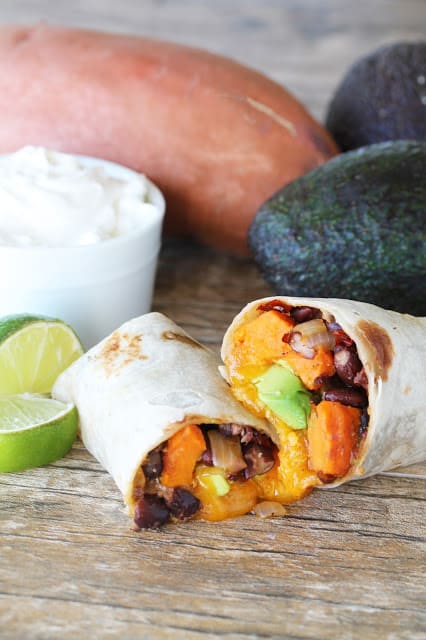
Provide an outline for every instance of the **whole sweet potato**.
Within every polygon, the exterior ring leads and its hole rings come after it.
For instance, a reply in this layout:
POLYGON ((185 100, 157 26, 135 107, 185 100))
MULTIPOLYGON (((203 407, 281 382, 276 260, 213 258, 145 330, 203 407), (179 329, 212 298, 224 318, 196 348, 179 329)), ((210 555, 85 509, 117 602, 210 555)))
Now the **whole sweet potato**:
POLYGON ((338 151, 326 132, 286 90, 263 75, 228 59, 200 50, 146 38, 40 25, 35 27, 4 27, 0 31, 0 152, 10 152, 26 144, 41 145, 62 151, 102 157, 144 172, 164 191, 167 200, 166 231, 190 235, 202 242, 237 253, 245 253, 247 229, 261 203, 280 187, 324 162, 338 151))

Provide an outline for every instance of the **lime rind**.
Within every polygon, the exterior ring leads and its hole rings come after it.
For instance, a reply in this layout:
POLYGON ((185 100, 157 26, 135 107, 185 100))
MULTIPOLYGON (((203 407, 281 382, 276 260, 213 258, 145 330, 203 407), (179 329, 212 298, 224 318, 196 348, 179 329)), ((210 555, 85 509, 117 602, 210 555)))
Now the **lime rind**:
POLYGON ((11 335, 22 329, 26 326, 35 322, 58 323, 65 324, 72 331, 72 327, 71 327, 59 319, 47 316, 24 313, 20 314, 8 315, 0 317, 0 344, 11 335))
POLYGON ((45 317, 24 314, 15 316, 6 316, 0 320, 0 393, 21 393, 26 392, 49 393, 58 375, 83 353, 83 347, 77 335, 70 326, 59 320, 45 317))
MULTIPOLYGON (((0 397, 0 405, 3 404, 3 409, 18 410, 17 419, 24 417, 25 426, 19 428, 5 429, 0 429, 0 472, 15 472, 48 464, 65 456, 72 446, 77 436, 78 424, 78 415, 76 406, 38 397, 32 397, 29 393, 22 396, 16 396, 12 401, 11 396, 0 397), (51 403, 51 414, 48 420, 39 423, 32 421, 28 427, 27 420, 31 421, 31 411, 19 408, 20 404, 29 409, 31 405, 36 406, 40 403, 51 403)), ((0 417, 0 425, 4 421, 4 410, 0 417)))
POLYGON ((44 465, 63 457, 70 449, 77 435, 78 427, 78 416, 76 408, 71 404, 67 404, 44 397, 40 394, 49 394, 58 375, 84 352, 83 346, 71 326, 56 318, 31 314, 18 314, 0 318, 0 472, 13 472, 44 465))
POLYGON ((13 394, 0 396, 0 436, 6 434, 18 431, 23 431, 48 424, 52 422, 60 420, 75 407, 72 403, 65 403, 36 394, 25 394, 13 394))

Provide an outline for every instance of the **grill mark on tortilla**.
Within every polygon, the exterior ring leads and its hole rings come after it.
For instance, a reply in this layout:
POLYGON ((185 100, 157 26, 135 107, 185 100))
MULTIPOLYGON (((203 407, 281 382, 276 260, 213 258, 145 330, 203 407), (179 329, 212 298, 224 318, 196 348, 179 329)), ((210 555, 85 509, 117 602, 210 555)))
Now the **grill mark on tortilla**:
POLYGON ((100 358, 104 367, 106 375, 108 376, 122 368, 133 361, 138 360, 146 360, 147 356, 142 353, 142 335, 130 335, 126 333, 122 334, 116 330, 106 341, 100 353, 100 358))
POLYGON ((394 354, 393 344, 387 332, 379 325, 371 321, 362 320, 358 322, 358 328, 364 335, 374 353, 374 368, 379 377, 386 381, 388 377, 388 373, 392 363, 394 354))
POLYGON ((174 331, 164 331, 162 334, 162 338, 165 340, 175 340, 189 345, 197 348, 204 349, 202 345, 193 339, 186 335, 173 332, 174 331))

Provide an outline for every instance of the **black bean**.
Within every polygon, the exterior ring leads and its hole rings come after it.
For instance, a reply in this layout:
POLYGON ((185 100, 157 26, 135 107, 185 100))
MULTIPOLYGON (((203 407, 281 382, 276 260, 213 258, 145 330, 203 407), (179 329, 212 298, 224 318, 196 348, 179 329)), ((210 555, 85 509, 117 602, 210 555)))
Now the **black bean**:
POLYGON ((364 369, 363 367, 356 375, 354 379, 354 384, 363 387, 366 391, 368 387, 368 379, 364 369))
POLYGON ((211 466, 213 465, 213 461, 212 454, 210 447, 207 447, 205 451, 202 454, 200 458, 200 462, 205 465, 207 466, 211 466))
POLYGON ((334 363, 337 375, 345 383, 349 385, 353 385, 356 374, 361 370, 362 364, 356 352, 352 349, 343 347, 334 351, 334 363))
POLYGON ((317 405, 321 402, 322 398, 322 395, 320 390, 316 390, 310 393, 310 401, 311 405, 317 405))
POLYGON ((335 342, 336 345, 339 346, 351 347, 354 344, 353 341, 346 333, 343 329, 340 328, 333 331, 332 332, 335 342))
POLYGON ((255 441, 243 446, 243 456, 247 466, 244 472, 246 479, 250 478, 254 476, 263 474, 270 470, 275 465, 274 447, 269 439, 269 444, 266 446, 255 441))
POLYGON ((163 498, 156 495, 146 494, 141 498, 139 499, 136 505, 134 519, 135 524, 140 528, 159 528, 169 520, 169 511, 163 498))
POLYGON ((184 488, 180 487, 174 489, 170 497, 166 498, 168 507, 172 516, 179 520, 184 520, 191 517, 200 509, 201 503, 191 492, 184 488))
POLYGON ((317 389, 325 385, 329 385, 331 383, 336 382, 336 378, 334 376, 330 376, 322 375, 323 376, 319 376, 314 379, 314 387, 317 389))
POLYGON ((162 455, 161 450, 157 448, 156 450, 151 451, 146 460, 142 466, 142 469, 146 478, 151 479, 156 479, 161 475, 163 468, 162 455))
POLYGON ((243 433, 244 430, 244 426, 233 423, 227 423, 223 424, 219 424, 218 427, 220 432, 226 437, 239 436, 243 433))
POLYGON ((366 433, 368 428, 369 420, 369 416, 368 412, 364 409, 362 412, 361 416, 361 420, 359 428, 359 435, 361 439, 366 433))
POLYGON ((248 426, 244 427, 244 431, 241 436, 241 443, 243 444, 247 444, 251 442, 255 437, 257 432, 255 432, 253 428, 248 426))
POLYGON ((322 314, 320 310, 305 306, 299 307, 293 307, 290 313, 291 316, 297 324, 305 322, 314 319, 321 318, 322 314))
POLYGON ((219 424, 218 426, 219 430, 224 436, 229 437, 234 437, 239 436, 241 443, 249 443, 255 437, 255 433, 252 427, 244 425, 240 425, 233 423, 229 423, 225 424, 219 424))
POLYGON ((252 440, 249 442, 254 441, 259 445, 265 448, 273 449, 276 447, 275 446, 271 440, 266 434, 253 430, 252 436, 252 440))
POLYGON ((229 473, 226 475, 226 479, 230 481, 241 481, 245 479, 245 468, 235 473, 229 473))
POLYGON ((367 405, 367 397, 364 391, 360 389, 352 388, 346 387, 348 388, 335 388, 325 391, 323 395, 324 400, 339 402, 344 405, 362 408, 367 405))

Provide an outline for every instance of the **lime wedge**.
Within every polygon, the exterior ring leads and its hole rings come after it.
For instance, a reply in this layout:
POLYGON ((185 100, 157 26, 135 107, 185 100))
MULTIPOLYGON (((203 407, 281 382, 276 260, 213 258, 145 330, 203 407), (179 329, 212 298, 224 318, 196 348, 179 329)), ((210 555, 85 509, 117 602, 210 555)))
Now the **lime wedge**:
POLYGON ((78 425, 78 416, 76 408, 71 404, 67 404, 54 400, 31 394, 0 396, 0 472, 13 472, 47 464, 64 456, 70 449, 76 437, 78 425))
POLYGON ((26 392, 41 393, 49 393, 58 375, 83 353, 83 348, 79 339, 71 327, 59 320, 45 317, 22 314, 0 318, 0 394, 17 394, 26 392))

